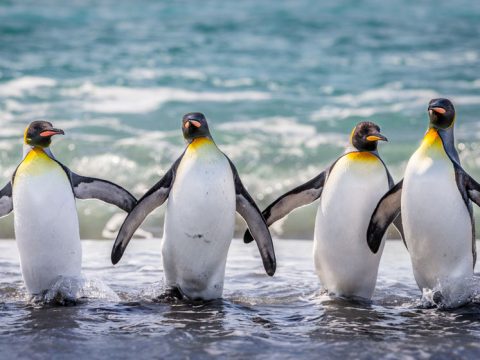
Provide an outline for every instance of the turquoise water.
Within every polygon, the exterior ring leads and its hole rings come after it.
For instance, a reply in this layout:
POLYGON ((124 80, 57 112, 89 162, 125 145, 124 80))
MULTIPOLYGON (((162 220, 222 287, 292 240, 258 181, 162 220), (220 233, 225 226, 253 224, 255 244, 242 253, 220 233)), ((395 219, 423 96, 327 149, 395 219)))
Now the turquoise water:
MULTIPOLYGON (((429 99, 438 96, 449 97, 456 103, 458 115, 456 128, 462 162, 469 172, 480 179, 478 115, 480 108, 480 1, 331 1, 178 1, 98 1, 4 1, 0 2, 0 181, 6 182, 21 159, 21 140, 24 128, 32 119, 45 118, 66 130, 66 136, 55 141, 53 151, 60 160, 77 172, 118 182, 140 196, 154 184, 181 152, 184 145, 180 130, 180 116, 189 111, 203 111, 209 120, 215 140, 237 165, 244 181, 262 207, 284 191, 318 173, 341 153, 356 122, 368 119, 379 123, 391 142, 382 145, 380 151, 396 179, 400 179, 407 159, 421 139, 427 123, 426 106, 429 99)), ((92 201, 79 203, 83 238, 112 237, 121 221, 115 208, 92 201)), ((292 238, 312 238, 314 206, 299 211, 274 228, 276 236, 292 238)), ((159 209, 145 224, 146 235, 161 235, 163 210, 159 209)), ((13 237, 12 216, 0 222, 0 237, 13 237)), ((237 236, 244 226, 239 221, 237 236)))

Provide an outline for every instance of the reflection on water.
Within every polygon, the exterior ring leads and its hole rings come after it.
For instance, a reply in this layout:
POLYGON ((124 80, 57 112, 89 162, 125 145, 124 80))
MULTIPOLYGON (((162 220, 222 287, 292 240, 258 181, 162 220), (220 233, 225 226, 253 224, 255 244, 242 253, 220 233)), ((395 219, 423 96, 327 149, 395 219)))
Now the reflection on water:
POLYGON ((407 253, 400 242, 387 242, 381 265, 376 293, 372 302, 351 301, 322 294, 314 272, 311 254, 312 243, 308 241, 277 241, 279 268, 274 278, 265 276, 255 247, 234 240, 228 259, 224 299, 210 302, 159 302, 155 299, 163 291, 159 240, 134 240, 121 264, 115 267, 108 265, 110 242, 84 241, 84 273, 87 279, 96 278, 94 282, 85 281, 87 299, 72 307, 38 306, 28 302, 21 280, 14 241, 0 241, 0 344, 4 353, 19 354, 27 358, 38 356, 91 358, 132 357, 140 358, 161 357, 184 358, 190 356, 204 358, 216 355, 225 357, 242 358, 253 356, 268 359, 274 355, 280 358, 356 357, 363 358, 411 356, 415 358, 433 356, 440 358, 463 357, 477 357, 480 352, 480 300, 452 312, 421 308, 421 294, 414 282, 407 253), (120 298, 109 296, 112 288, 120 298))

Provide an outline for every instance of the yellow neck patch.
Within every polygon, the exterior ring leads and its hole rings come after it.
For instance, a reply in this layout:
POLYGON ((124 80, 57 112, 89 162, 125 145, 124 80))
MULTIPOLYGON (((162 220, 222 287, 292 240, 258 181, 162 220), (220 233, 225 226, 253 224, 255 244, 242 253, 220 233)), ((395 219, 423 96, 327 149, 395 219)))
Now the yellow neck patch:
POLYGON ((189 145, 187 149, 187 153, 194 153, 206 147, 209 147, 209 145, 214 145, 214 143, 210 138, 204 137, 200 137, 202 138, 197 138, 192 141, 189 145))
POLYGON ((29 152, 18 168, 16 173, 16 177, 25 175, 30 176, 40 175, 46 171, 54 169, 55 167, 59 168, 59 165, 53 160, 40 148, 35 147, 29 152))
POLYGON ((420 146, 416 152, 417 156, 419 156, 424 159, 448 159, 448 155, 446 153, 445 149, 444 149, 442 140, 438 132, 435 128, 430 128, 425 135, 420 146))
POLYGON ((358 161, 367 162, 378 161, 378 160, 377 156, 376 156, 370 152, 366 151, 355 151, 357 152, 352 152, 348 154, 347 153, 347 158, 352 161, 358 161))
POLYGON ((437 152, 440 151, 444 152, 444 150, 442 140, 436 129, 432 128, 430 128, 425 135, 422 141, 420 148, 421 151, 426 152, 433 151, 437 152))

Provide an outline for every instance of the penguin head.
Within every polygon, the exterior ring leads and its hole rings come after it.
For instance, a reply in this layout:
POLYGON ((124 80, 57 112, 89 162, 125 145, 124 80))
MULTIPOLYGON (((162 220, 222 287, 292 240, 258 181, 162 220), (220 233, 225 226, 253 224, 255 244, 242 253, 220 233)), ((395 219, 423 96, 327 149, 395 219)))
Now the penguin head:
POLYGON ((384 141, 388 141, 386 137, 380 133, 380 127, 374 123, 370 122, 359 122, 355 127, 352 132, 351 137, 351 143, 357 150, 362 151, 377 151, 377 143, 379 140, 384 141))
POLYGON ((33 147, 40 147, 45 148, 50 146, 51 142, 51 137, 60 134, 64 135, 64 131, 60 129, 54 128, 50 122, 44 121, 33 121, 26 129, 24 133, 24 143, 33 147))
POLYGON ((202 113, 188 113, 183 116, 182 123, 182 129, 184 137, 187 142, 191 142, 197 138, 206 137, 211 138, 211 137, 207 121, 205 117, 202 113))
POLYGON ((453 125, 455 118, 455 109, 451 101, 447 99, 443 98, 439 98, 430 100, 428 108, 429 117, 430 121, 430 127, 438 129, 446 129, 453 125))

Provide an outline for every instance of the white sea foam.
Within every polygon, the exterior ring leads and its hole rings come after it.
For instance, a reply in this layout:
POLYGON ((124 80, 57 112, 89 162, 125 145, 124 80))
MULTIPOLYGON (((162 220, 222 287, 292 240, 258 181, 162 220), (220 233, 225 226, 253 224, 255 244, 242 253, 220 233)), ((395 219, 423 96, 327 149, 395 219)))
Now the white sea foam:
POLYGON ((298 135, 305 136, 311 136, 317 134, 314 126, 307 124, 300 124, 292 117, 282 117, 278 116, 278 117, 265 118, 252 121, 243 121, 231 122, 219 125, 216 127, 219 129, 231 131, 241 131, 245 132, 260 131, 272 134, 284 136, 298 135))
POLYGON ((51 87, 56 86, 57 83, 56 80, 44 77, 25 76, 0 84, 0 96, 7 97, 22 97, 25 93, 29 93, 38 88, 43 87, 51 87))
POLYGON ((104 87, 95 85, 90 82, 86 82, 81 87, 62 90, 62 94, 66 96, 83 98, 82 105, 85 110, 103 113, 147 113, 156 110, 164 104, 168 102, 223 102, 246 101, 257 101, 269 99, 270 95, 267 93, 255 91, 229 92, 198 92, 182 89, 163 87, 142 88, 134 87, 108 86, 104 87))
POLYGON ((67 301, 74 301, 80 299, 100 299, 110 301, 119 301, 120 299, 116 293, 107 285, 101 280, 93 278, 87 278, 84 276, 78 277, 62 277, 64 276, 58 278, 58 279, 51 288, 47 291, 42 300, 47 303, 56 303, 63 304, 67 301))
MULTIPOLYGON (((102 237, 109 239, 115 239, 121 226, 126 218, 127 214, 123 213, 115 213, 107 222, 102 232, 102 237)), ((153 238, 153 234, 140 228, 138 228, 135 232, 134 236, 142 238, 153 238)))
POLYGON ((172 77, 203 81, 208 77, 204 73, 198 70, 185 68, 159 69, 149 68, 133 68, 128 74, 129 77, 136 80, 147 79, 155 79, 167 77, 172 77))
POLYGON ((362 117, 370 117, 376 113, 381 111, 380 108, 371 107, 367 107, 347 108, 328 105, 323 107, 317 111, 313 112, 310 118, 315 121, 326 121, 349 118, 353 116, 362 117))
POLYGON ((453 96, 451 97, 452 101, 455 105, 476 105, 480 104, 480 96, 470 95, 472 96, 453 96))
POLYGON ((311 121, 332 121, 355 117, 368 118, 376 114, 383 113, 394 113, 412 109, 416 109, 427 104, 429 100, 436 97, 440 97, 440 94, 430 89, 404 89, 402 83, 396 82, 379 88, 367 90, 357 94, 348 94, 330 97, 331 102, 338 105, 327 105, 312 113, 310 117, 311 121))
POLYGON ((253 79, 249 78, 228 79, 226 79, 214 78, 213 80, 213 84, 217 86, 220 86, 230 88, 236 87, 253 85, 254 82, 253 79))
POLYGON ((398 65, 420 68, 432 69, 432 67, 455 67, 474 64, 478 62, 479 54, 477 51, 471 50, 466 51, 446 56, 441 52, 427 51, 411 52, 391 54, 388 54, 381 56, 381 62, 388 65, 400 66, 398 65))
POLYGON ((437 307, 441 309, 451 309, 459 307, 473 300, 473 299, 478 292, 479 286, 478 278, 472 277, 470 278, 460 279, 456 279, 439 283, 432 289, 423 288, 422 293, 422 297, 420 301, 422 307, 437 307))
POLYGON ((80 158, 75 160, 71 166, 72 169, 81 169, 81 172, 85 174, 95 174, 95 176, 103 178, 110 178, 112 173, 123 174, 125 175, 119 177, 118 180, 124 180, 137 169, 138 166, 136 162, 130 160, 125 157, 109 153, 92 156, 83 156, 80 158))
MULTIPOLYGON (((262 142, 273 138, 276 144, 281 138, 282 148, 278 151, 302 151, 297 147, 302 146, 310 148, 314 148, 320 145, 328 144, 339 146, 343 146, 345 142, 345 136, 337 133, 317 133, 316 128, 312 125, 299 123, 294 117, 271 117, 249 121, 233 122, 222 124, 215 128, 230 132, 234 131, 248 134, 248 137, 241 140, 250 141, 255 138, 259 138, 262 142)), ((255 144, 240 146, 236 142, 235 147, 242 149, 247 149, 251 147, 258 147, 258 140, 255 144)), ((299 153, 299 156, 303 155, 299 153)))
POLYGON ((338 103, 347 104, 351 106, 363 105, 364 104, 401 103, 413 105, 429 103, 427 102, 432 98, 439 97, 438 93, 430 89, 404 89, 402 83, 391 83, 383 87, 374 89, 367 90, 358 94, 349 94, 333 97, 333 101, 338 103))

